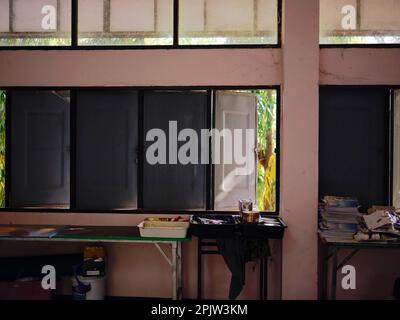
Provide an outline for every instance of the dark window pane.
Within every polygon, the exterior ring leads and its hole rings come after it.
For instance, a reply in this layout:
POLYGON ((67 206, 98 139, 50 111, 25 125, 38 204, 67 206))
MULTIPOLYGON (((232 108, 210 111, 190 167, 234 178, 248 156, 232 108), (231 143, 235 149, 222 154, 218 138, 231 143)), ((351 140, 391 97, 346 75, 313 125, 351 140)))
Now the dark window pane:
MULTIPOLYGON (((205 209, 206 205, 206 164, 182 164, 178 159, 177 164, 172 164, 169 160, 169 156, 176 155, 176 151, 170 153, 168 150, 170 145, 168 141, 169 129, 170 121, 176 121, 178 134, 183 129, 189 128, 194 130, 199 138, 201 135, 201 129, 207 129, 206 119, 207 109, 207 96, 205 92, 146 92, 144 98, 144 128, 145 138, 150 129, 161 129, 165 133, 167 138, 166 151, 167 164, 150 164, 148 160, 147 149, 155 142, 151 141, 145 141, 145 154, 143 178, 143 209, 150 210, 191 209, 205 209)), ((177 150, 186 142, 180 141, 177 144, 177 150)), ((199 161, 200 163, 200 151, 198 151, 199 161)), ((171 140, 176 142, 176 137, 171 140)))
POLYGON ((15 91, 12 96, 11 123, 11 199, 11 207, 69 207, 69 168, 70 164, 69 159, 69 92, 31 91, 15 91))
POLYGON ((137 205, 137 169, 138 147, 138 97, 137 92, 128 90, 122 91, 108 91, 79 91, 77 95, 77 161, 76 172, 77 176, 76 193, 76 206, 81 209, 135 209, 137 205))
POLYGON ((365 211, 373 205, 388 205, 389 201, 388 192, 389 180, 389 94, 387 89, 366 89, 338 88, 336 89, 322 89, 320 94, 319 169, 319 195, 321 199, 324 195, 347 196, 356 196, 365 211))

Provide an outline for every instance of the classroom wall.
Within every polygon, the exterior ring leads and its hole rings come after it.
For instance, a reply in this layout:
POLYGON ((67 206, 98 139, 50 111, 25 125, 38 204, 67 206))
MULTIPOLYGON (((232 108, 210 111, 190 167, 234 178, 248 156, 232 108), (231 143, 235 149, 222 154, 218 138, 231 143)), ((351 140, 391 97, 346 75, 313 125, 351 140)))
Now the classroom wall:
MULTIPOLYGON (((271 294, 272 298, 299 299, 313 299, 317 297, 317 233, 318 143, 318 84, 352 84, 357 85, 400 84, 400 49, 318 49, 317 27, 318 23, 318 0, 285 0, 284 11, 288 18, 283 23, 283 49, 162 50, 84 51, 0 51, 0 86, 158 86, 219 85, 282 85, 281 174, 281 213, 289 225, 283 243, 281 285, 279 272, 280 266, 279 247, 275 242, 273 259, 271 263, 271 294)), ((108 294, 119 296, 147 296, 170 297, 170 287, 167 264, 154 248, 143 245, 108 244, 111 275, 108 280, 108 294)), ((397 253, 360 252, 353 261, 358 273, 358 289, 354 291, 338 291, 338 298, 386 298, 390 293, 390 288, 400 266, 400 258, 397 253)), ((0 213, 0 223, 116 225, 135 225, 142 219, 142 215, 106 214, 37 213, 0 213)), ((205 298, 227 298, 229 282, 229 273, 220 257, 207 257, 205 263, 205 298)), ((196 241, 184 246, 184 297, 191 298, 196 297, 196 241)), ((240 298, 249 299, 257 297, 256 273, 249 266, 247 272, 247 285, 240 298)), ((0 242, 0 253, 22 254, 21 244, 9 245, 0 242)), ((32 253, 35 249, 40 253, 55 249, 33 244, 26 251, 32 253)), ((62 249, 79 251, 79 246, 62 249)))
POLYGON ((185 86, 208 85, 276 85, 281 83, 281 54, 280 49, 238 49, 232 50, 224 49, 202 50, 198 49, 188 50, 181 50, 170 49, 166 50, 103 50, 99 51, 91 50, 85 50, 73 51, 69 50, 51 51, 0 51, 0 86, 66 86, 70 85, 79 86, 185 86))
POLYGON ((320 49, 320 85, 374 85, 378 84, 385 85, 400 85, 400 67, 399 62, 400 48, 370 48, 366 49, 362 48, 333 48, 331 49, 325 48, 320 49))

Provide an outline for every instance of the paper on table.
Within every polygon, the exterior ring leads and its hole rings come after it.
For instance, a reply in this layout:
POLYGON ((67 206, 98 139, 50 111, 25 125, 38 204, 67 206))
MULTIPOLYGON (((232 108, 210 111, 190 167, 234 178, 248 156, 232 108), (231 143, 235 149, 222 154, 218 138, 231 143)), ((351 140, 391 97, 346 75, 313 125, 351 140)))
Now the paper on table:
POLYGON ((58 234, 58 233, 63 227, 40 226, 13 226, 0 226, 0 237, 16 237, 49 238, 53 237, 58 234))

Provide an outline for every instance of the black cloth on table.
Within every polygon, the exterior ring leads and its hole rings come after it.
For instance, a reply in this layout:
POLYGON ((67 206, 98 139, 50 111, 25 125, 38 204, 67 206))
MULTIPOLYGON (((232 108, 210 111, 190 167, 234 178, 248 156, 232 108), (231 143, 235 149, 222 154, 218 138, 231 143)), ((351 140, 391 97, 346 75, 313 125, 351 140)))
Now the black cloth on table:
POLYGON ((245 265, 246 259, 245 255, 246 249, 246 244, 243 238, 237 236, 232 238, 222 239, 217 239, 218 248, 232 274, 229 293, 229 299, 235 300, 242 290, 245 283, 245 265))
POLYGON ((226 264, 232 274, 229 292, 229 299, 234 300, 239 296, 245 284, 245 263, 263 256, 270 256, 270 250, 268 241, 264 250, 257 245, 258 241, 266 241, 264 240, 260 240, 250 239, 236 235, 235 237, 223 239, 217 239, 217 245, 220 253, 223 257, 226 264))

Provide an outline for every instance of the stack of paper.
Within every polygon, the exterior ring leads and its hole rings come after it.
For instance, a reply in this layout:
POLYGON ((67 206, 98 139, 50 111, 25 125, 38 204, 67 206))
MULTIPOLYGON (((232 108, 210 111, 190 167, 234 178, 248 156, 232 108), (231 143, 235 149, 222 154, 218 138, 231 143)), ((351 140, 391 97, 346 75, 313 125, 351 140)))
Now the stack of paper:
POLYGON ((320 207, 319 214, 319 232, 327 241, 348 240, 352 240, 355 233, 357 232, 361 215, 358 209, 359 205, 357 198, 325 196, 320 207))
POLYGON ((393 210, 377 210, 367 215, 363 215, 363 219, 366 227, 370 233, 385 234, 395 235, 396 236, 400 236, 400 216, 393 210))

